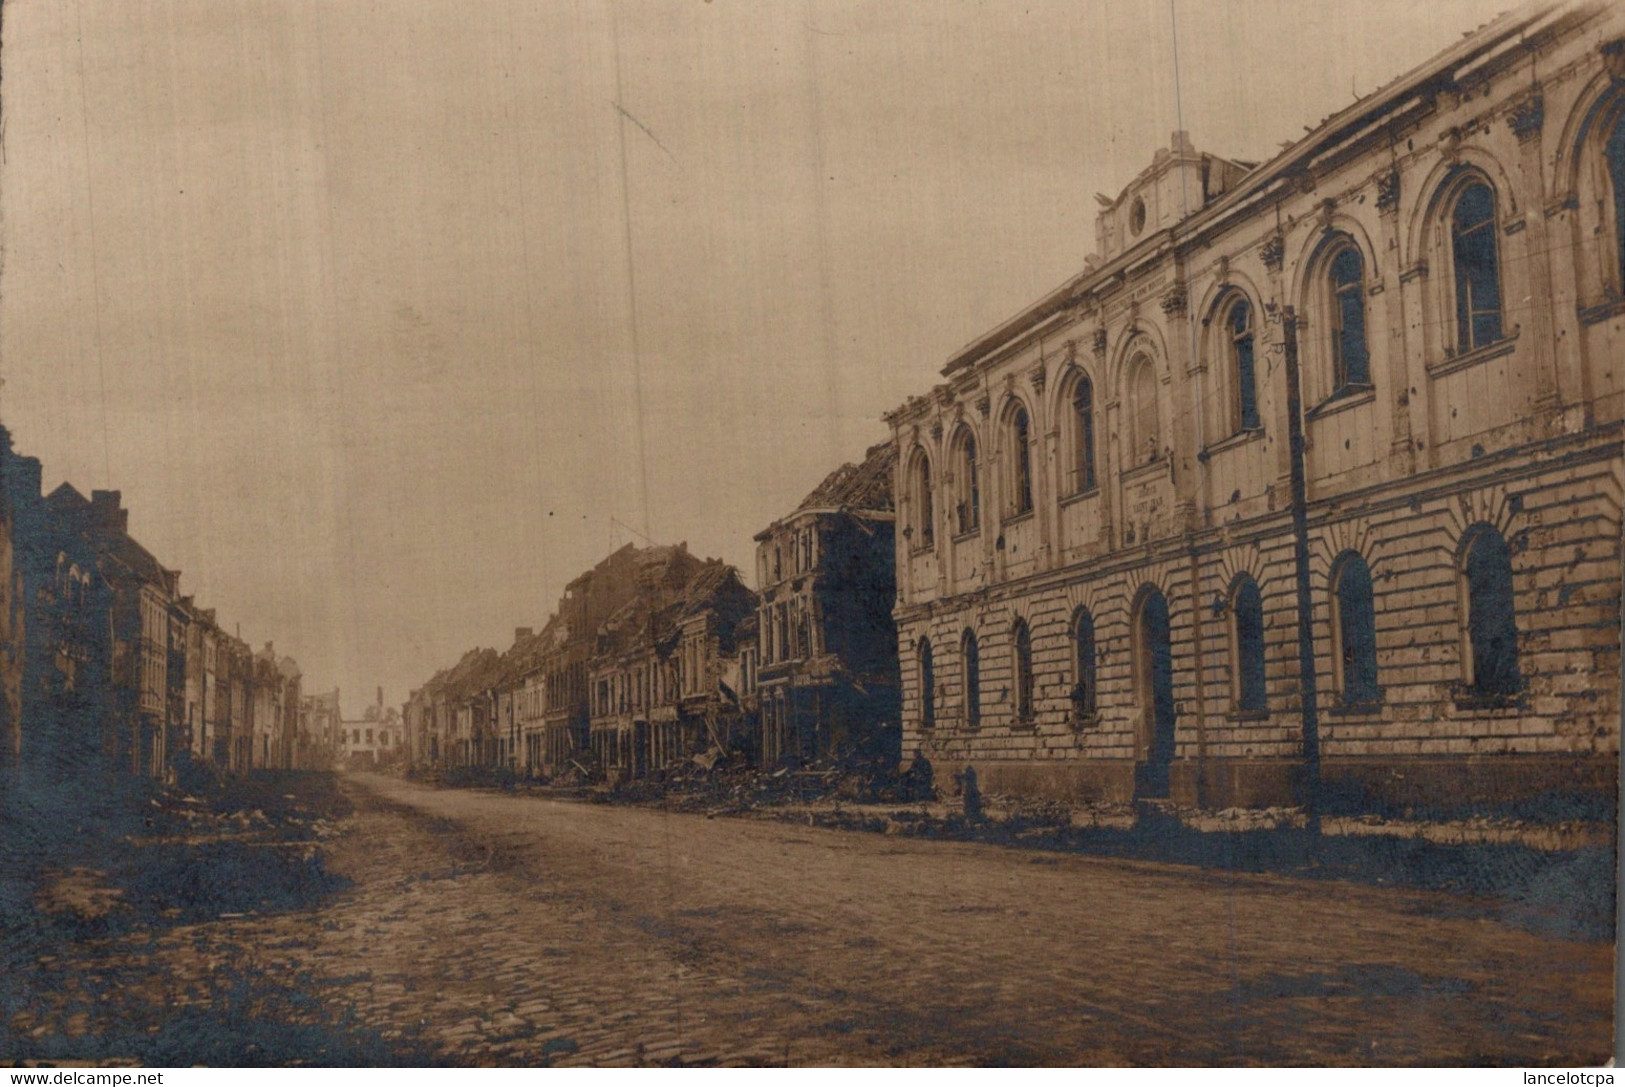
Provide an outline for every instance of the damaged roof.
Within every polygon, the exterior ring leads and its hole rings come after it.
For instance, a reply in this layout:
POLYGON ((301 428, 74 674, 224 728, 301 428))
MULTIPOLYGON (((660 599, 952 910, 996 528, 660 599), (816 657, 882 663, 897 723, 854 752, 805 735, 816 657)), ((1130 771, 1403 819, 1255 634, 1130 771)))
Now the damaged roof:
POLYGON ((768 538, 780 524, 799 514, 821 511, 859 513, 877 516, 894 512, 894 480, 897 457, 895 445, 888 441, 869 447, 861 464, 846 463, 829 474, 796 508, 790 515, 774 522, 754 537, 758 541, 768 538))
POLYGON ((641 592, 607 619, 600 629, 600 650, 606 653, 619 653, 644 645, 664 645, 674 639, 683 620, 710 610, 719 611, 726 623, 735 622, 745 614, 754 614, 754 594, 743 583, 736 568, 719 559, 707 559, 674 594, 641 592))
POLYGON ((893 480, 897 455, 894 443, 886 442, 869 447, 861 464, 844 464, 833 472, 797 506, 797 512, 816 509, 869 510, 891 511, 894 507, 893 480))

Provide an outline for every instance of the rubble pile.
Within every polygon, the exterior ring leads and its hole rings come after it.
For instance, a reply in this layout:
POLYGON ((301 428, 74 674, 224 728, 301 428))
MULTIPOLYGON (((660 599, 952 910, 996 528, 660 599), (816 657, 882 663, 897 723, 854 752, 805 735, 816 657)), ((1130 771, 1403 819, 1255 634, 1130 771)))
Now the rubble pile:
POLYGON ((31 904, 42 924, 104 933, 144 924, 202 920, 301 907, 343 886, 343 881, 326 870, 320 843, 342 832, 341 822, 351 808, 328 776, 306 775, 293 792, 292 776, 276 774, 229 780, 202 796, 175 789, 156 788, 126 812, 114 835, 63 835, 51 863, 39 866, 32 881, 31 904))

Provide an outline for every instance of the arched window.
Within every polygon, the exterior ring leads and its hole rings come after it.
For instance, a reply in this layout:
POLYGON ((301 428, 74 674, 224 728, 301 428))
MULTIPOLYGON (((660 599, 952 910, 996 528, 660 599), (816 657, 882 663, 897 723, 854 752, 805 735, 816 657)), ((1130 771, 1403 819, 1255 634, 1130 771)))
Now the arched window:
POLYGON ((1224 321, 1224 339, 1227 356, 1229 377, 1233 383, 1232 412, 1232 426, 1236 432, 1258 429, 1260 425, 1257 398, 1255 364, 1255 335, 1251 307, 1245 298, 1236 298, 1227 308, 1224 321))
POLYGON ((1615 255, 1621 285, 1625 285, 1625 111, 1622 111, 1615 123, 1605 146, 1605 155, 1613 196, 1615 255))
POLYGON ((1231 600, 1232 690, 1233 704, 1238 711, 1254 712, 1266 710, 1264 623, 1261 594, 1255 581, 1249 576, 1243 576, 1234 587, 1231 600))
POLYGON ((956 486, 955 518, 958 533, 963 534, 978 530, 980 509, 978 452, 975 437, 968 428, 962 427, 957 435, 955 446, 956 486))
POLYGON ((1501 534, 1487 525, 1480 525, 1471 532, 1463 555, 1462 570, 1466 608, 1466 633, 1469 651, 1464 656, 1468 685, 1475 692, 1486 695, 1511 695, 1522 688, 1522 680, 1518 654, 1510 548, 1501 534))
POLYGON ((1332 357, 1335 394, 1370 386, 1370 369, 1366 326, 1364 260, 1358 247, 1346 237, 1332 250, 1326 267, 1330 301, 1328 309, 1330 320, 1329 334, 1332 357))
POLYGON ((1096 687, 1096 651, 1094 622, 1088 610, 1080 608, 1074 618, 1072 626, 1074 658, 1074 684, 1071 694, 1071 702, 1075 721, 1080 721, 1095 713, 1097 704, 1096 687))
POLYGON ((1153 462, 1159 458, 1157 380, 1150 356, 1139 354, 1128 365, 1129 410, 1131 423, 1126 461, 1131 467, 1153 462))
POLYGON ((1009 511, 1013 516, 1030 512, 1033 507, 1029 417, 1025 408, 1018 404, 1010 414, 1008 429, 1008 456, 1010 464, 1010 484, 1009 511))
POLYGON ((1031 719, 1033 712, 1033 679, 1031 641, 1029 629, 1025 621, 1017 618, 1012 631, 1012 661, 1015 701, 1014 707, 1016 719, 1022 721, 1031 719))
POLYGON ((918 450, 915 455, 911 477, 913 514, 913 546, 920 551, 934 547, 934 511, 931 472, 929 460, 923 450, 918 450))
POLYGON ((1168 796, 1168 770, 1176 751, 1178 706, 1174 698, 1171 623, 1166 598, 1158 587, 1149 586, 1141 593, 1135 608, 1133 628, 1135 700, 1141 713, 1136 735, 1136 756, 1143 764, 1136 768, 1136 793, 1149 796, 1168 796))
POLYGON ((1097 484, 1095 444, 1094 407, 1092 383, 1087 375, 1079 375, 1072 392, 1073 428, 1072 488, 1075 493, 1083 493, 1095 489, 1097 484))
POLYGON ((1502 336, 1502 311, 1495 197, 1493 190, 1483 180, 1473 179, 1462 186, 1455 196, 1450 213, 1450 227, 1456 307, 1457 351, 1464 352, 1500 340, 1502 336))
POLYGON ((933 728, 935 723, 935 686, 931 644, 928 638, 921 637, 917 645, 918 664, 920 688, 920 720, 922 728, 933 728))
POLYGON ((1360 705, 1379 702, 1373 591, 1369 569, 1363 557, 1352 551, 1340 557, 1333 571, 1333 630, 1335 639, 1334 664, 1336 682, 1344 705, 1360 705))
POLYGON ((976 727, 980 721, 980 689, 979 650, 976 635, 972 630, 966 629, 962 636, 963 695, 965 720, 969 727, 976 727))

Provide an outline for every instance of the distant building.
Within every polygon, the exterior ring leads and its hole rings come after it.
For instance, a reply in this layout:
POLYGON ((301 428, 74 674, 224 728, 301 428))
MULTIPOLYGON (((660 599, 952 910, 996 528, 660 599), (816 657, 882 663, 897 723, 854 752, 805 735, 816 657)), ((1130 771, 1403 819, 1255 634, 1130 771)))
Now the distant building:
MULTIPOLYGON (((405 726, 399 710, 384 705, 382 688, 378 688, 376 701, 365 709, 360 719, 341 720, 336 723, 336 747, 341 764, 354 769, 372 768, 404 762, 406 758, 405 726)), ((336 690, 333 694, 336 705, 336 690)))
POLYGON ((339 742, 342 714, 338 687, 331 691, 303 695, 301 702, 300 733, 302 754, 301 765, 315 769, 331 769, 341 757, 339 742))
POLYGON ((222 726, 215 740, 215 757, 217 765, 235 772, 243 772, 251 768, 253 731, 252 718, 253 703, 254 657, 248 644, 240 638, 222 632, 220 636, 217 663, 219 674, 222 726))

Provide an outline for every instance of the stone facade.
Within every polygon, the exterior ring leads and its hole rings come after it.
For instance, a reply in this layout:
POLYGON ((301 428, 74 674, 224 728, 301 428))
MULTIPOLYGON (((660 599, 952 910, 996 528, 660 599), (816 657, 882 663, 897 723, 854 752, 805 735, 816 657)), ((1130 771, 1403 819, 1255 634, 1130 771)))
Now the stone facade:
POLYGON ((1160 796, 1217 807, 1293 801, 1310 782, 1364 797, 1445 805, 1614 788, 1619 742, 1621 430, 1625 399, 1625 17, 1614 7, 1503 16, 1411 74, 1336 114, 1263 165, 1198 152, 1182 132, 1098 215, 1097 252, 1074 279, 949 359, 942 385, 888 414, 898 460, 896 560, 905 753, 922 752, 943 770, 974 763, 984 786, 1113 799, 1160 796))

